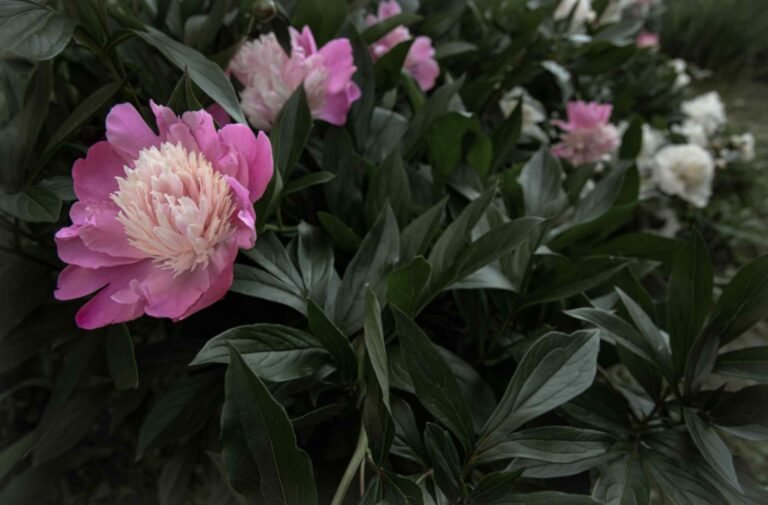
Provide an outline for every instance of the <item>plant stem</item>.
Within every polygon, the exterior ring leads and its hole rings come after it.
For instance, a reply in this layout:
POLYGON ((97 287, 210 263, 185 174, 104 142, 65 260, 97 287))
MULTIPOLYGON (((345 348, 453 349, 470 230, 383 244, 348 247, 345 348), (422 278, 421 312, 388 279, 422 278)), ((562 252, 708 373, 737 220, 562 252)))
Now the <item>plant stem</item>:
POLYGON ((343 502, 349 487, 361 465, 364 464, 365 455, 368 447, 368 442, 366 433, 364 427, 361 425, 356 447, 330 505, 341 505, 343 502))

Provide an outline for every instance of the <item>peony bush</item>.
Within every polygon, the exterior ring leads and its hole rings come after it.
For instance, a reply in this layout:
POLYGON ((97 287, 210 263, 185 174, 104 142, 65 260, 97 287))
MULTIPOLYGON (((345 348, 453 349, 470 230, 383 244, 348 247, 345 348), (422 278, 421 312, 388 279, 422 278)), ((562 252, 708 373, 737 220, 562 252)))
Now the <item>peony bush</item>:
MULTIPOLYGON (((420 0, 258 0, 54 1, 6 0, 0 4, 0 140, 5 161, 0 172, 0 378, 0 504, 320 505, 691 504, 756 504, 768 501, 760 468, 739 449, 768 437, 768 348, 759 324, 768 313, 768 260, 760 239, 745 253, 726 213, 754 179, 755 137, 731 122, 718 92, 705 89, 704 70, 665 54, 659 32, 660 0, 420 0)), ((731 219, 761 220, 744 204, 731 219)))

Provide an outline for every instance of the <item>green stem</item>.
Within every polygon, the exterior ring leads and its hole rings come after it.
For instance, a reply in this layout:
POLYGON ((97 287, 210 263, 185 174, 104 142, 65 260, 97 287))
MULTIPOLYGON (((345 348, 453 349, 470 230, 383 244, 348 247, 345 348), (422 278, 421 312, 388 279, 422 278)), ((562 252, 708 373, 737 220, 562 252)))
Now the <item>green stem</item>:
POLYGON ((339 485, 333 498, 331 505, 341 505, 343 502, 349 487, 362 462, 363 464, 368 445, 368 439, 364 427, 361 426, 359 435, 356 447, 339 485))

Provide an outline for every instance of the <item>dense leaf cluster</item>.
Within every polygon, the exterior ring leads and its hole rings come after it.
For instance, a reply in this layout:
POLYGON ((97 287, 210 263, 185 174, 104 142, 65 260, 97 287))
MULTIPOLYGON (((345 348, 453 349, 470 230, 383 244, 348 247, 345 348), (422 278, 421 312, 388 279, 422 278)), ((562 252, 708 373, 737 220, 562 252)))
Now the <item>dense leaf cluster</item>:
POLYGON ((673 121, 681 97, 665 55, 635 48, 636 25, 617 23, 593 30, 591 38, 565 36, 567 21, 552 22, 556 1, 403 0, 407 13, 367 29, 361 20, 367 1, 321 0, 120 1, 34 2, 9 0, 0 3, 0 151, 5 156, 0 176, 0 375, 5 390, 0 397, 0 505, 49 503, 498 505, 521 504, 753 504, 768 502, 768 496, 728 446, 734 437, 754 440, 768 437, 768 347, 722 349, 759 322, 768 310, 768 257, 757 258, 727 282, 716 281, 707 243, 693 226, 685 239, 664 238, 644 231, 635 157, 641 149, 640 123, 673 121), (336 36, 349 37, 355 50, 356 80, 363 91, 344 128, 313 122, 301 87, 290 98, 271 133, 276 175, 257 207, 258 241, 237 260, 233 289, 223 301, 181 323, 147 319, 86 333, 73 325, 76 306, 53 301, 50 294, 59 269, 52 238, 72 200, 71 163, 103 135, 103 114, 112 104, 129 100, 146 113, 149 98, 183 112, 218 102, 233 118, 244 122, 234 87, 221 69, 242 40, 270 30, 285 36, 288 25, 310 24, 320 43, 336 36), (550 110, 560 111, 572 97, 614 102, 616 119, 629 121, 619 156, 606 164, 571 167, 551 155, 549 146, 522 133, 522 105, 505 119, 496 106, 502 91, 523 84, 550 110), (433 39, 442 70, 440 86, 425 95, 401 69, 407 48, 372 63, 366 46, 401 22, 433 39))

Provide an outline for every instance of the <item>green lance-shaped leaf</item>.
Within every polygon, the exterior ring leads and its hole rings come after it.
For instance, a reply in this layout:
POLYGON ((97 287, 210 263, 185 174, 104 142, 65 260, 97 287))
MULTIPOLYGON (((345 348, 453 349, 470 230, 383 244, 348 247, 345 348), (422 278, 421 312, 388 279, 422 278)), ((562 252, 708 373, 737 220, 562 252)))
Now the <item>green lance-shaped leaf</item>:
POLYGON ((3 50, 24 58, 35 60, 46 60, 54 57, 66 47, 72 36, 76 24, 64 14, 35 2, 24 0, 5 0, 0 5, 0 46, 3 50))
POLYGON ((447 427, 458 437, 465 449, 470 448, 475 440, 471 413, 458 385, 457 380, 451 369, 427 336, 416 323, 397 308, 393 308, 398 334, 404 353, 405 367, 413 382, 416 395, 427 410, 440 422, 447 427))
POLYGON ((233 403, 236 407, 243 435, 242 439, 246 444, 251 454, 252 460, 259 472, 261 494, 266 503, 278 505, 317 505, 317 493, 311 460, 307 454, 297 446, 296 437, 289 418, 284 409, 272 396, 264 384, 250 369, 238 352, 233 347, 230 352, 230 363, 226 378, 226 401, 233 403))
POLYGON ((560 333, 551 333, 544 336, 535 343, 523 357, 514 374, 503 397, 482 430, 478 450, 479 454, 490 449, 502 441, 507 435, 526 422, 563 404, 586 390, 592 383, 596 373, 599 342, 597 332, 585 331, 567 335, 560 333))

